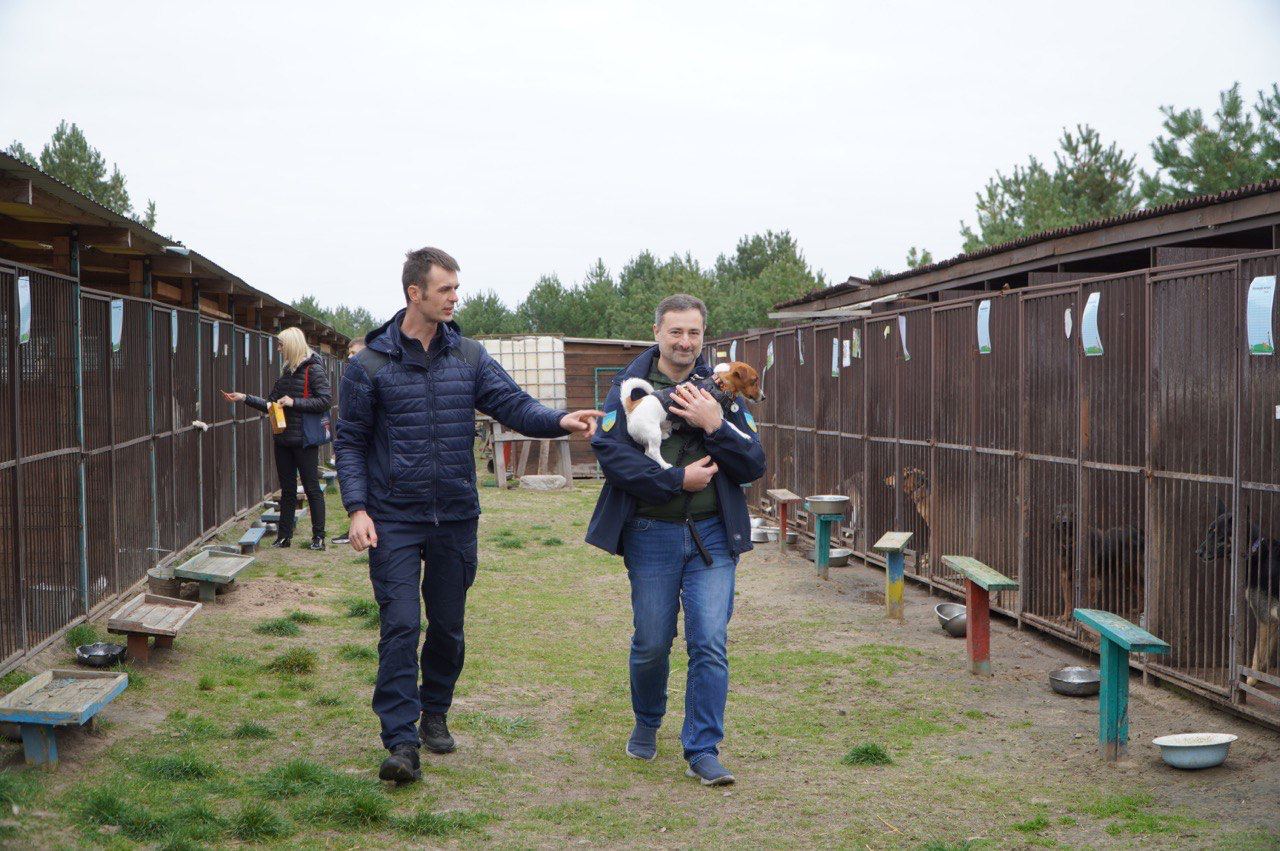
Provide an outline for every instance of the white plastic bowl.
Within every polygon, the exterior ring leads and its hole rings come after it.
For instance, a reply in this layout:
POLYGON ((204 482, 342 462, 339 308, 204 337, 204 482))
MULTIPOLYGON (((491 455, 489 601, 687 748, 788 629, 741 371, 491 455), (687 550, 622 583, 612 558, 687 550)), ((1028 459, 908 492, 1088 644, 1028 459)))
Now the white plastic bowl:
POLYGON ((1229 747, 1238 737, 1232 734, 1214 733, 1187 733, 1163 736, 1153 739, 1153 743, 1160 748, 1163 761, 1174 767, 1184 769, 1199 769, 1217 766, 1223 763, 1227 756, 1229 747))

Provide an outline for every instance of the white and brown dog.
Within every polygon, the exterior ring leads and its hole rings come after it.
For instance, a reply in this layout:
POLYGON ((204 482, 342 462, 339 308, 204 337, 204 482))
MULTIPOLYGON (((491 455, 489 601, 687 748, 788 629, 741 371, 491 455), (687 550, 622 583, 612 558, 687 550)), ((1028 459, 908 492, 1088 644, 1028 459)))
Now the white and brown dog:
MULTIPOLYGON (((645 454, 666 469, 672 466, 662 458, 660 451, 661 443, 676 429, 686 424, 676 415, 670 413, 673 388, 656 391, 649 382, 637 377, 625 379, 620 389, 620 396, 627 418, 627 430, 630 437, 645 448, 645 454)), ((718 364, 711 376, 693 376, 685 383, 706 390, 719 402, 726 413, 735 409, 737 397, 741 396, 753 402, 762 402, 765 397, 759 386, 758 372, 747 363, 735 362, 718 364)), ((734 424, 726 419, 728 425, 738 431, 734 424)))

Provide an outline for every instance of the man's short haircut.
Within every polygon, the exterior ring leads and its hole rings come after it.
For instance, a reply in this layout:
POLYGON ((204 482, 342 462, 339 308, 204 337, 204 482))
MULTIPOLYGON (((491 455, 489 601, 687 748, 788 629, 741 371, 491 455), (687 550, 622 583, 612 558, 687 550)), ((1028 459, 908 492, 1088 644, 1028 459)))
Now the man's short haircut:
POLYGON ((447 271, 455 272, 460 271, 460 266, 453 257, 441 249, 432 247, 425 247, 407 253, 402 275, 402 284, 406 301, 408 303, 408 288, 412 285, 424 286, 432 266, 438 266, 447 271))
POLYGON ((660 302, 655 311, 655 326, 661 327, 663 317, 670 312, 681 312, 695 309, 700 312, 705 329, 707 318, 707 308, 703 301, 691 295, 685 294, 674 294, 665 298, 660 302))

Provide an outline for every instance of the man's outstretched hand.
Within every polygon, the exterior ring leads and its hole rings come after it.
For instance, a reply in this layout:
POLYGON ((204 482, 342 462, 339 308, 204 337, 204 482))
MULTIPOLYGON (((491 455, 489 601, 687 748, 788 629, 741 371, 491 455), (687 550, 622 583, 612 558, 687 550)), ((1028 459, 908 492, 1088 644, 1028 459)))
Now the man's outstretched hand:
POLYGON ((565 415, 559 422, 559 426, 566 431, 582 436, 589 437, 593 435, 596 429, 596 423, 597 419, 604 416, 604 412, 597 410, 578 410, 565 415))

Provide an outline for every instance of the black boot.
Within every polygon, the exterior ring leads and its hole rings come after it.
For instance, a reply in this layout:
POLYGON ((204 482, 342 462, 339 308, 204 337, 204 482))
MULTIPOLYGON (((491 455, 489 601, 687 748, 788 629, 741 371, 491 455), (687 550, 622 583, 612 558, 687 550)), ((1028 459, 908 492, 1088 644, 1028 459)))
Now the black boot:
POLYGON ((324 535, 319 535, 312 538, 309 548, 314 551, 326 551, 326 546, 324 535))
POLYGON ((421 779, 419 752, 418 747, 405 743, 392 748, 390 754, 381 764, 379 774, 381 780, 394 782, 398 784, 411 782, 421 779))
POLYGON ((289 548, 291 545, 291 537, 279 537, 270 545, 274 548, 289 548))
POLYGON ((441 713, 423 713, 420 726, 420 738, 423 745, 433 752, 439 754, 446 754, 455 750, 456 745, 447 727, 446 715, 441 713))

